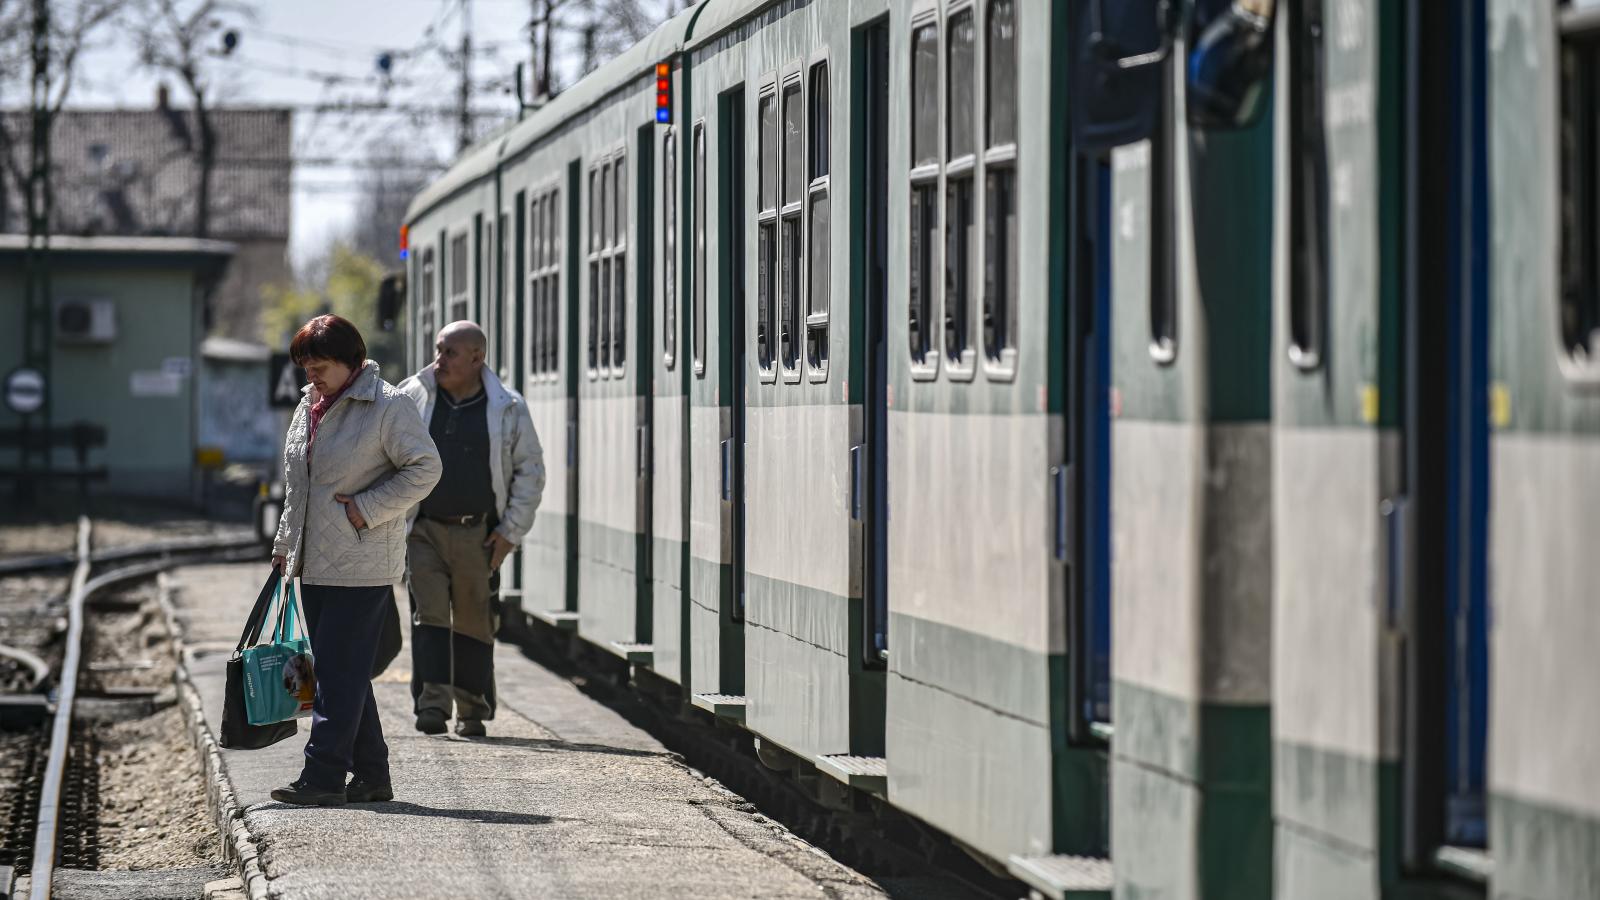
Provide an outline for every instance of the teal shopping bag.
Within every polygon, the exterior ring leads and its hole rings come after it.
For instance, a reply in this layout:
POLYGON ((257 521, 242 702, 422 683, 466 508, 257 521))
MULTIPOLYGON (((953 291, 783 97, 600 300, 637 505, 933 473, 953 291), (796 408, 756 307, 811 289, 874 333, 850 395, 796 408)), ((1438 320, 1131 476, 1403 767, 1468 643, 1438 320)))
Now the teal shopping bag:
POLYGON ((244 649, 242 653, 245 704, 248 722, 256 727, 309 715, 315 694, 315 676, 310 641, 302 635, 300 612, 292 579, 284 579, 274 590, 274 601, 279 601, 273 630, 267 641, 244 649))

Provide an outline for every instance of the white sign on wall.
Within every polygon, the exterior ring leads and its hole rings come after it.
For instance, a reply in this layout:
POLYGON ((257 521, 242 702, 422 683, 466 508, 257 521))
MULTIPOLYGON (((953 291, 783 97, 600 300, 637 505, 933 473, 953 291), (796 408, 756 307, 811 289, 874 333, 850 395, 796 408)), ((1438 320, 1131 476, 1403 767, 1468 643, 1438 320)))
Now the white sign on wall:
POLYGON ((182 380, 180 376, 164 371, 135 371, 130 374, 130 392, 133 397, 143 398, 156 397, 176 397, 181 393, 182 380))
POLYGON ((4 394, 7 405, 13 412, 23 415, 31 414, 42 407, 45 397, 45 380, 43 374, 33 368, 18 368, 8 374, 5 381, 4 394))

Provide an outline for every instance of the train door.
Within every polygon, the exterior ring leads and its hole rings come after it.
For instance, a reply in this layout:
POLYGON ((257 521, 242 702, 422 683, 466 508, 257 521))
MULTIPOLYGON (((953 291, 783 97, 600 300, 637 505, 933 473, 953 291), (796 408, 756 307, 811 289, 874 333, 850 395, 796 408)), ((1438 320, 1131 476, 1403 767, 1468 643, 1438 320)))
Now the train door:
POLYGON ((636 256, 633 265, 636 279, 635 304, 636 325, 634 330, 635 422, 636 553, 635 557, 636 601, 635 617, 637 641, 648 644, 653 640, 652 567, 653 516, 651 427, 654 367, 652 363, 654 276, 654 155, 657 127, 653 121, 637 130, 634 196, 638 199, 632 242, 636 256))
POLYGON ((745 523, 746 371, 745 185, 746 159, 744 137, 745 92, 742 85, 718 96, 717 116, 719 165, 717 236, 719 265, 719 303, 721 322, 722 388, 727 391, 728 431, 722 446, 722 501, 724 522, 730 542, 729 584, 724 585, 723 597, 732 599, 731 608, 723 607, 724 639, 719 642, 724 693, 743 694, 745 585, 745 523))
POLYGON ((566 551, 565 610, 576 612, 580 595, 579 572, 580 499, 579 492, 579 373, 580 269, 579 256, 583 231, 581 217, 582 177, 581 160, 575 159, 568 164, 566 199, 565 251, 566 285, 564 329, 560 336, 565 346, 557 369, 560 383, 564 385, 567 409, 565 438, 567 515, 566 551))
POLYGON ((1485 777, 1488 706, 1487 536, 1488 504, 1487 126, 1484 0, 1447 5, 1415 0, 1409 8, 1407 64, 1407 278, 1403 332, 1402 503, 1407 517, 1402 626, 1405 632, 1403 773, 1405 805, 1404 859, 1412 871, 1471 868, 1487 848, 1485 777))
POLYGON ((865 354, 864 447, 858 449, 855 469, 857 502, 853 511, 862 520, 864 563, 863 589, 869 625, 865 630, 865 658, 875 666, 887 660, 889 633, 888 598, 888 368, 887 329, 888 211, 889 30, 887 20, 866 27, 861 35, 863 59, 860 117, 856 120, 863 141, 861 206, 864 234, 861 246, 865 253, 864 284, 865 354))

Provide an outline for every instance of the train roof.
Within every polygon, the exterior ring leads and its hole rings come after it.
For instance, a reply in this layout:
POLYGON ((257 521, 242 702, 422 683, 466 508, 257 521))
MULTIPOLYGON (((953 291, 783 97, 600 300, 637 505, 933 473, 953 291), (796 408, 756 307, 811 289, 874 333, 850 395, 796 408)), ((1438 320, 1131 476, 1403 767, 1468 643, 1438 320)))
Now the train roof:
MULTIPOLYGON (((467 149, 441 177, 429 185, 414 198, 407 210, 405 219, 409 224, 452 196, 490 176, 501 162, 517 156, 568 121, 634 81, 651 74, 656 63, 680 51, 702 10, 718 5, 718 0, 703 0, 671 18, 645 37, 521 120, 499 129, 467 149)), ((744 0, 726 5, 742 9, 758 7, 771 0, 744 0)))

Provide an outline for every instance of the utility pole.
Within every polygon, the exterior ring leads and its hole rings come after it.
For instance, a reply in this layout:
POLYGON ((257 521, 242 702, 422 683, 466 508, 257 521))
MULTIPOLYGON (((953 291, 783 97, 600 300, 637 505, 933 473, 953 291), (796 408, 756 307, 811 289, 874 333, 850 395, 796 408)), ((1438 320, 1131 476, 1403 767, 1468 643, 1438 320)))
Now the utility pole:
POLYGON ((539 90, 539 0, 528 0, 528 50, 531 54, 528 58, 528 98, 532 102, 539 102, 543 92, 539 90))
POLYGON ((50 178, 50 134, 51 130, 49 48, 50 16, 49 0, 34 0, 31 45, 33 72, 31 91, 32 131, 30 168, 25 201, 28 231, 25 271, 26 286, 23 331, 23 365, 40 373, 44 379, 43 402, 34 413, 22 415, 23 437, 19 461, 21 472, 17 485, 19 496, 31 495, 33 484, 29 470, 48 471, 51 462, 48 444, 29 440, 33 429, 47 430, 49 424, 51 309, 49 266, 49 244, 52 197, 50 178))
POLYGON ((470 66, 471 58, 471 0, 461 0, 461 18, 462 22, 461 43, 461 78, 459 102, 459 121, 458 150, 465 150, 472 142, 472 131, 470 110, 471 94, 470 66))

